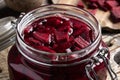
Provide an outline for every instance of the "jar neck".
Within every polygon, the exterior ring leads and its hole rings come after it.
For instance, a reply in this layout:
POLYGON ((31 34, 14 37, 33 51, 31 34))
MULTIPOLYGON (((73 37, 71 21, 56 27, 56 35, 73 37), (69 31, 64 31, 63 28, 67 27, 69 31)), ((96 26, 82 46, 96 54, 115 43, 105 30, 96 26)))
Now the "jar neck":
POLYGON ((49 65, 50 66, 52 61, 57 62, 61 62, 59 63, 71 61, 76 59, 84 57, 88 55, 92 52, 96 50, 100 46, 101 40, 101 30, 99 25, 97 21, 94 16, 89 13, 86 11, 82 9, 77 8, 73 6, 65 5, 51 5, 47 6, 43 6, 28 13, 21 19, 17 26, 17 44, 16 42, 18 50, 20 51, 23 56, 32 61, 37 63, 45 65, 49 65), (69 53, 63 53, 51 54, 51 53, 38 50, 28 45, 24 42, 23 35, 23 31, 27 26, 28 24, 32 22, 36 19, 45 17, 46 16, 53 15, 55 14, 62 14, 68 16, 72 16, 80 19, 90 26, 93 30, 95 34, 95 38, 93 42, 87 47, 78 51, 75 51, 68 54, 69 53), (74 58, 70 58, 69 56, 75 56, 74 58))

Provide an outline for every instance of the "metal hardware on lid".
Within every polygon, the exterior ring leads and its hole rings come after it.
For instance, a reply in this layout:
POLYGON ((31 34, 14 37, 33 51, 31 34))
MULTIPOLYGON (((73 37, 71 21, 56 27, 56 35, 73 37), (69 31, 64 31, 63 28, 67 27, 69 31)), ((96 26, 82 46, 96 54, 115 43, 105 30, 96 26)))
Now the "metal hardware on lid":
POLYGON ((26 13, 22 12, 19 17, 15 23, 17 25, 19 23, 26 13))
POLYGON ((94 61, 92 59, 88 60, 90 61, 90 64, 86 65, 85 68, 87 76, 89 80, 95 80, 91 77, 90 72, 92 71, 94 76, 96 80, 98 80, 98 77, 95 75, 97 75, 93 68, 94 68, 93 65, 94 65, 94 61))
POLYGON ((86 65, 85 68, 87 76, 89 80, 94 80, 95 77, 95 80, 98 80, 98 77, 94 69, 94 67, 96 63, 97 62, 102 63, 97 59, 102 59, 104 64, 105 64, 105 66, 111 78, 111 80, 118 80, 117 77, 116 73, 113 71, 110 65, 109 60, 106 55, 108 53, 108 49, 106 48, 102 48, 99 52, 97 56, 91 58, 91 60, 90 58, 88 62, 90 62, 90 64, 86 65), (94 79, 90 74, 90 72, 92 72, 94 77, 94 79))
POLYGON ((108 52, 107 48, 103 48, 102 50, 101 48, 100 54, 97 55, 101 57, 99 58, 102 58, 104 62, 109 74, 111 78, 111 80, 118 80, 116 73, 113 71, 110 65, 110 63, 107 57, 105 57, 105 54, 109 53, 108 52))

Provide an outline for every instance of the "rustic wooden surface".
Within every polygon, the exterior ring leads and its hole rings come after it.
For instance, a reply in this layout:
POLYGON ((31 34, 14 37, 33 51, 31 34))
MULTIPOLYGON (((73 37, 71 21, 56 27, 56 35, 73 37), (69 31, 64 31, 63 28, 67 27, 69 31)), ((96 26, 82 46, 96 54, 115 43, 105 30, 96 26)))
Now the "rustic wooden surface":
POLYGON ((0 52, 0 80, 9 80, 9 77, 7 63, 7 57, 9 49, 10 48, 6 49, 0 52))
MULTIPOLYGON (((7 58, 10 47, 0 52, 0 80, 9 80, 9 75, 7 65, 7 58)), ((113 69, 117 74, 118 78, 118 80, 120 80, 120 66, 117 64, 116 63, 113 58, 114 58, 114 56, 120 49, 120 43, 117 41, 120 41, 116 39, 112 41, 113 45, 110 47, 109 48, 109 49, 111 53, 111 55, 110 62, 113 69)), ((113 28, 120 28, 119 25, 120 23, 114 24, 113 25, 111 21, 109 21, 108 16, 109 16, 109 12, 107 12, 97 11, 97 15, 95 15, 98 20, 100 24, 100 25, 114 27, 112 26, 116 26, 113 28)), ((19 13, 10 9, 3 3, 1 4, 0 2, 0 18, 2 18, 8 16, 13 16, 18 17, 19 13)), ((103 35, 103 39, 106 43, 111 39, 114 37, 110 35, 103 35)), ((111 80, 109 76, 108 76, 107 80, 111 80)), ((0 0, 1 1, 3 0, 0 0)))

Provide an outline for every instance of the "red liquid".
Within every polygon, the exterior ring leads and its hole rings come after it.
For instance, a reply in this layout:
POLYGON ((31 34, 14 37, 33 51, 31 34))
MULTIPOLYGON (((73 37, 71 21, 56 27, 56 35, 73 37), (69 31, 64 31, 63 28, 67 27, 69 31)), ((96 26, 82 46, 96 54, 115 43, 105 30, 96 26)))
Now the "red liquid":
MULTIPOLYGON (((93 31, 92 30, 89 26, 82 22, 76 19, 69 18, 67 19, 60 17, 52 16, 54 17, 43 18, 45 19, 40 19, 34 22, 27 27, 23 32, 25 42, 29 45, 40 50, 51 52, 51 54, 55 54, 65 52, 67 53, 82 49, 86 47, 92 43, 94 39, 93 31), (68 50, 69 48, 69 51, 68 50)), ((35 63, 29 60, 22 56, 22 55, 18 50, 14 44, 9 53, 8 60, 10 76, 10 80, 88 80, 85 70, 85 65, 88 63, 76 64, 76 65, 61 67, 63 66, 47 66, 35 63)), ((106 80, 106 72, 105 67, 103 63, 101 63, 101 64, 95 67, 95 71, 96 71, 99 78, 99 80, 106 80), (103 76, 102 73, 105 73, 103 76)), ((93 53, 91 53, 88 55, 82 58, 77 59, 72 61, 71 62, 77 62, 83 59, 88 57, 95 52, 93 51, 93 53)), ((52 61, 56 58, 48 57, 49 58, 52 60, 51 64, 54 64, 54 61, 52 61)), ((73 59, 78 56, 69 56, 69 58, 73 58, 73 59)), ((65 63, 68 64, 70 63, 69 61, 65 63)), ((59 64, 61 64, 60 62, 59 64)))
POLYGON ((68 49, 72 52, 78 50, 79 50, 86 47, 92 42, 93 34, 92 29, 86 24, 79 20, 71 18, 62 17, 56 16, 51 16, 53 17, 49 17, 41 19, 35 21, 26 28, 25 29, 23 32, 25 42, 29 45, 40 50, 41 50, 54 53, 59 53, 66 52, 64 53, 68 52, 65 50, 68 49))

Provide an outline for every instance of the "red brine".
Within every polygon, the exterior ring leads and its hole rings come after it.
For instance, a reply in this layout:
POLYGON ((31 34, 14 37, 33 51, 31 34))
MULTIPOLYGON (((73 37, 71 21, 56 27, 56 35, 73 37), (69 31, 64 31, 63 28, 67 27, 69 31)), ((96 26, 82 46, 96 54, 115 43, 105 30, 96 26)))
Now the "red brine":
MULTIPOLYGON (((49 54, 58 54, 69 53, 67 54, 77 51, 79 51, 87 47, 93 43, 95 39, 95 35, 94 31, 90 26, 90 25, 86 23, 79 19, 68 16, 58 15, 53 15, 51 16, 38 19, 37 19, 28 25, 27 26, 22 32, 23 40, 29 47, 34 48, 41 51, 49 52, 49 54)), ((37 57, 41 56, 41 55, 32 58, 35 58, 43 63, 43 65, 41 64, 36 63, 31 61, 22 55, 23 53, 20 52, 18 47, 17 48, 15 44, 11 49, 9 53, 8 61, 9 67, 10 76, 10 80, 89 80, 86 74, 85 66, 89 63, 87 62, 78 64, 70 65, 68 64, 79 62, 84 59, 87 58, 96 52, 97 52, 98 48, 94 49, 94 51, 86 56, 85 56, 81 58, 77 58, 80 57, 76 54, 75 54, 68 56, 54 56, 50 55, 42 56, 43 57, 41 58, 47 59, 51 62, 47 63, 46 63, 37 57), (45 64, 50 64, 53 66, 44 65, 45 64), (60 65, 56 67, 55 64, 59 64, 60 65), (59 66, 64 64, 67 66, 59 66)), ((106 70, 103 62, 98 65, 96 65, 95 70, 99 79, 97 80, 106 80, 106 70), (105 73, 104 74, 104 75, 101 74, 105 73)), ((91 75, 94 79, 94 77, 91 73, 91 75)), ((26 54, 29 56, 29 53, 26 54)), ((102 43, 103 42, 99 43, 102 44, 102 43)), ((21 44, 17 45, 19 46, 21 44)))
POLYGON ((61 17, 58 15, 54 16, 50 16, 42 19, 39 19, 30 24, 29 25, 23 32, 24 39, 27 44, 40 50, 51 52, 58 53, 67 53, 66 49, 67 50, 68 48, 71 52, 76 51, 73 49, 78 48, 79 48, 79 50, 84 48, 88 46, 92 41, 91 39, 93 38, 92 36, 94 35, 91 28, 86 24, 79 20, 71 18, 65 17, 61 15, 63 17, 61 17))

